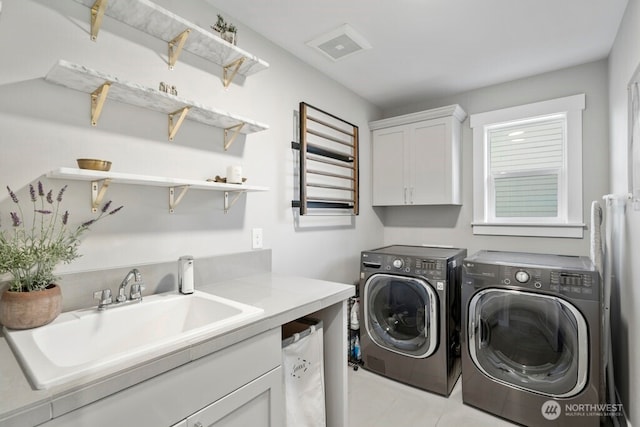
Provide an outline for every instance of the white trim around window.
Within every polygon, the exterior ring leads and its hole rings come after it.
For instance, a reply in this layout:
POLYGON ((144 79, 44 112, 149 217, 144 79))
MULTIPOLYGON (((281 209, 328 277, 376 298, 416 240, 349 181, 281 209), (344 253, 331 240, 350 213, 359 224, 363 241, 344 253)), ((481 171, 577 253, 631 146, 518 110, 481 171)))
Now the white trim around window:
POLYGON ((585 94, 580 94, 561 98, 471 115, 470 124, 473 131, 473 189, 474 193, 473 222, 473 234, 494 235, 582 238, 585 225, 583 220, 582 177, 582 112, 585 107, 585 94), (496 218, 493 211, 488 204, 492 200, 489 194, 487 133, 490 128, 523 120, 528 120, 557 114, 566 117, 565 176, 559 189, 558 208, 562 210, 555 219, 540 219, 496 218))

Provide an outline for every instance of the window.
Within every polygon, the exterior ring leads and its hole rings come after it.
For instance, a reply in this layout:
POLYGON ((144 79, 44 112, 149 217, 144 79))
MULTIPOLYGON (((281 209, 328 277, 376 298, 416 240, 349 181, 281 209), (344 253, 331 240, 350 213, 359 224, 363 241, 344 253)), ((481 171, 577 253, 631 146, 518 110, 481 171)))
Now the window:
POLYGON ((582 212, 582 111, 585 106, 585 94, 471 115, 470 122, 473 130, 474 182, 474 234, 562 237, 582 238, 584 226, 582 212))

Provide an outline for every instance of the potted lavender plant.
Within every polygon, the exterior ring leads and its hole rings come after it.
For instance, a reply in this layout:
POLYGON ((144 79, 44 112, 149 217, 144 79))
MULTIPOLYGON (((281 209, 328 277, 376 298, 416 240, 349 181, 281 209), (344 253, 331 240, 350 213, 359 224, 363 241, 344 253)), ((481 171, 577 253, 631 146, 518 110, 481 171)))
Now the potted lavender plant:
POLYGON ((46 192, 41 182, 29 185, 30 204, 29 209, 23 209, 15 193, 7 186, 10 198, 16 206, 16 210, 10 213, 11 226, 6 229, 0 228, 0 274, 10 274, 9 288, 3 292, 0 301, 0 323, 9 328, 16 329, 26 329, 44 325, 52 321, 60 314, 62 307, 62 298, 60 287, 55 283, 57 279, 53 271, 60 262, 69 263, 80 256, 78 249, 81 237, 91 225, 105 217, 117 213, 123 206, 110 210, 111 201, 104 204, 98 215, 74 228, 69 227, 69 211, 62 211, 61 204, 67 186, 62 187, 55 198, 53 190, 46 192))

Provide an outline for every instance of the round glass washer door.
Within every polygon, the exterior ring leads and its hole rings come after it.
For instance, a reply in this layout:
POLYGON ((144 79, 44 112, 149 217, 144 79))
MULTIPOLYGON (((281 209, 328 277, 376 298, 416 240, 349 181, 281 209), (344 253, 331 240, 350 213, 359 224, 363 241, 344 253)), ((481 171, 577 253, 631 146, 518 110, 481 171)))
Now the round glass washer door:
POLYGON ((437 295, 427 281, 422 279, 386 274, 375 274, 368 278, 364 287, 364 317, 366 332, 374 343, 383 348, 404 355, 416 358, 424 358, 434 354, 438 344, 438 312, 437 295))
POLYGON ((586 321, 576 307, 563 299, 553 296, 522 291, 499 289, 486 289, 475 294, 469 303, 468 322, 468 333, 469 353, 475 365, 487 376, 503 384, 555 398, 571 397, 582 391, 587 381, 589 344, 586 321))

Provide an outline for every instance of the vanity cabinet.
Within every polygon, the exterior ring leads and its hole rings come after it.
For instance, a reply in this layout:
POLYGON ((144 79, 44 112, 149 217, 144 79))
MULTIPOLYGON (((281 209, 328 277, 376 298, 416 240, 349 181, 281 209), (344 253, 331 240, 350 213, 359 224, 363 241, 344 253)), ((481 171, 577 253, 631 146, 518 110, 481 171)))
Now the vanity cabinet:
POLYGON ((373 206, 428 205, 461 205, 461 124, 467 115, 458 104, 445 107, 372 122, 368 125, 372 131, 372 156, 373 206))
POLYGON ((284 424, 283 386, 281 368, 281 337, 280 328, 274 328, 251 338, 203 357, 76 410, 53 419, 42 425, 47 427, 78 426, 106 427, 135 425, 139 427, 176 426, 216 426, 245 425, 278 427, 284 424))

